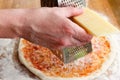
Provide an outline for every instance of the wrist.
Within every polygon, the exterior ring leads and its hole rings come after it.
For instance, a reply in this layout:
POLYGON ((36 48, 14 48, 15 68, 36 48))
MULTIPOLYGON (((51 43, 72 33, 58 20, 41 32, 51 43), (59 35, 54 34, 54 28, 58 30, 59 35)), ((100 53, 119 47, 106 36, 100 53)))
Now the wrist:
POLYGON ((7 9, 2 9, 4 10, 0 10, 0 38, 12 38, 16 37, 16 34, 14 28, 13 21, 15 21, 14 18, 13 10, 7 9))
POLYGON ((29 18, 28 14, 28 10, 26 9, 17 9, 13 11, 13 18, 14 18, 10 23, 13 25, 12 28, 17 37, 28 38, 30 37, 31 28, 29 23, 28 16, 29 18))

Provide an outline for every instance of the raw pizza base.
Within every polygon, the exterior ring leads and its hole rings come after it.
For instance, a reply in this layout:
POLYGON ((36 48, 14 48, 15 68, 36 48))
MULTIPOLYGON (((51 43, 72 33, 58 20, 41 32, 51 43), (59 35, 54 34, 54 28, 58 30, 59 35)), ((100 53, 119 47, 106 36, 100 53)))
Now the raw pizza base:
POLYGON ((43 72, 33 67, 33 66, 30 61, 29 63, 24 57, 24 53, 22 52, 22 48, 26 47, 25 46, 22 42, 22 38, 20 41, 18 50, 19 58, 22 64, 23 64, 33 73, 41 79, 44 80, 91 80, 99 76, 107 70, 112 63, 114 59, 117 52, 117 47, 118 47, 115 40, 114 35, 110 35, 106 36, 108 40, 110 43, 111 52, 110 52, 107 60, 105 61, 100 69, 94 72, 87 76, 83 77, 77 77, 67 78, 59 77, 55 77, 51 76, 53 77, 45 75, 43 72))

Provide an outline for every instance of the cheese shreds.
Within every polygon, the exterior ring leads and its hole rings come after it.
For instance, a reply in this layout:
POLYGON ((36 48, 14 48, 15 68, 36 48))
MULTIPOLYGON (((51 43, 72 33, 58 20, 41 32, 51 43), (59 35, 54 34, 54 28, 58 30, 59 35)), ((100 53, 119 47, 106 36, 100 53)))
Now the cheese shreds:
POLYGON ((62 61, 51 52, 53 51, 51 51, 47 48, 33 44, 29 42, 28 41, 23 39, 22 42, 22 43, 26 46, 22 48, 22 50, 24 54, 24 58, 29 62, 31 62, 34 67, 41 71, 45 74, 49 76, 60 77, 68 78, 73 77, 81 77, 86 76, 97 70, 101 68, 102 64, 106 61, 108 56, 110 52, 110 44, 105 37, 101 36, 102 37, 95 37, 92 39, 93 51, 84 57, 77 60, 73 62, 66 64, 62 63, 62 61))

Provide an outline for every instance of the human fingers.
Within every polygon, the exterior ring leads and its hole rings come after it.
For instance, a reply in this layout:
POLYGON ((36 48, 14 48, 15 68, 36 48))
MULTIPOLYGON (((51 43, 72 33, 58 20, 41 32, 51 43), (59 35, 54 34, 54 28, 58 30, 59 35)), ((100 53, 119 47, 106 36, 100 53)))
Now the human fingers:
POLYGON ((64 7, 57 9, 60 11, 58 11, 61 15, 62 16, 69 17, 67 18, 79 15, 83 13, 83 9, 81 8, 68 7, 64 7))
POLYGON ((91 40, 92 36, 93 35, 88 34, 86 30, 85 32, 85 29, 84 29, 75 23, 68 19, 67 21, 66 21, 68 25, 67 26, 71 27, 71 28, 73 31, 72 37, 77 40, 81 42, 89 42, 91 40))

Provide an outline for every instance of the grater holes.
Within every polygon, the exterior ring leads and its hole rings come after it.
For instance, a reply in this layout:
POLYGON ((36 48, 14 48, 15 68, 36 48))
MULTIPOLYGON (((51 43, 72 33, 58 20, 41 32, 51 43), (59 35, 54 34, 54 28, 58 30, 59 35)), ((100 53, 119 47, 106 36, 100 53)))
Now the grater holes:
POLYGON ((85 0, 62 0, 59 6, 66 7, 67 6, 72 7, 76 7, 80 8, 84 6, 85 6, 85 0))

